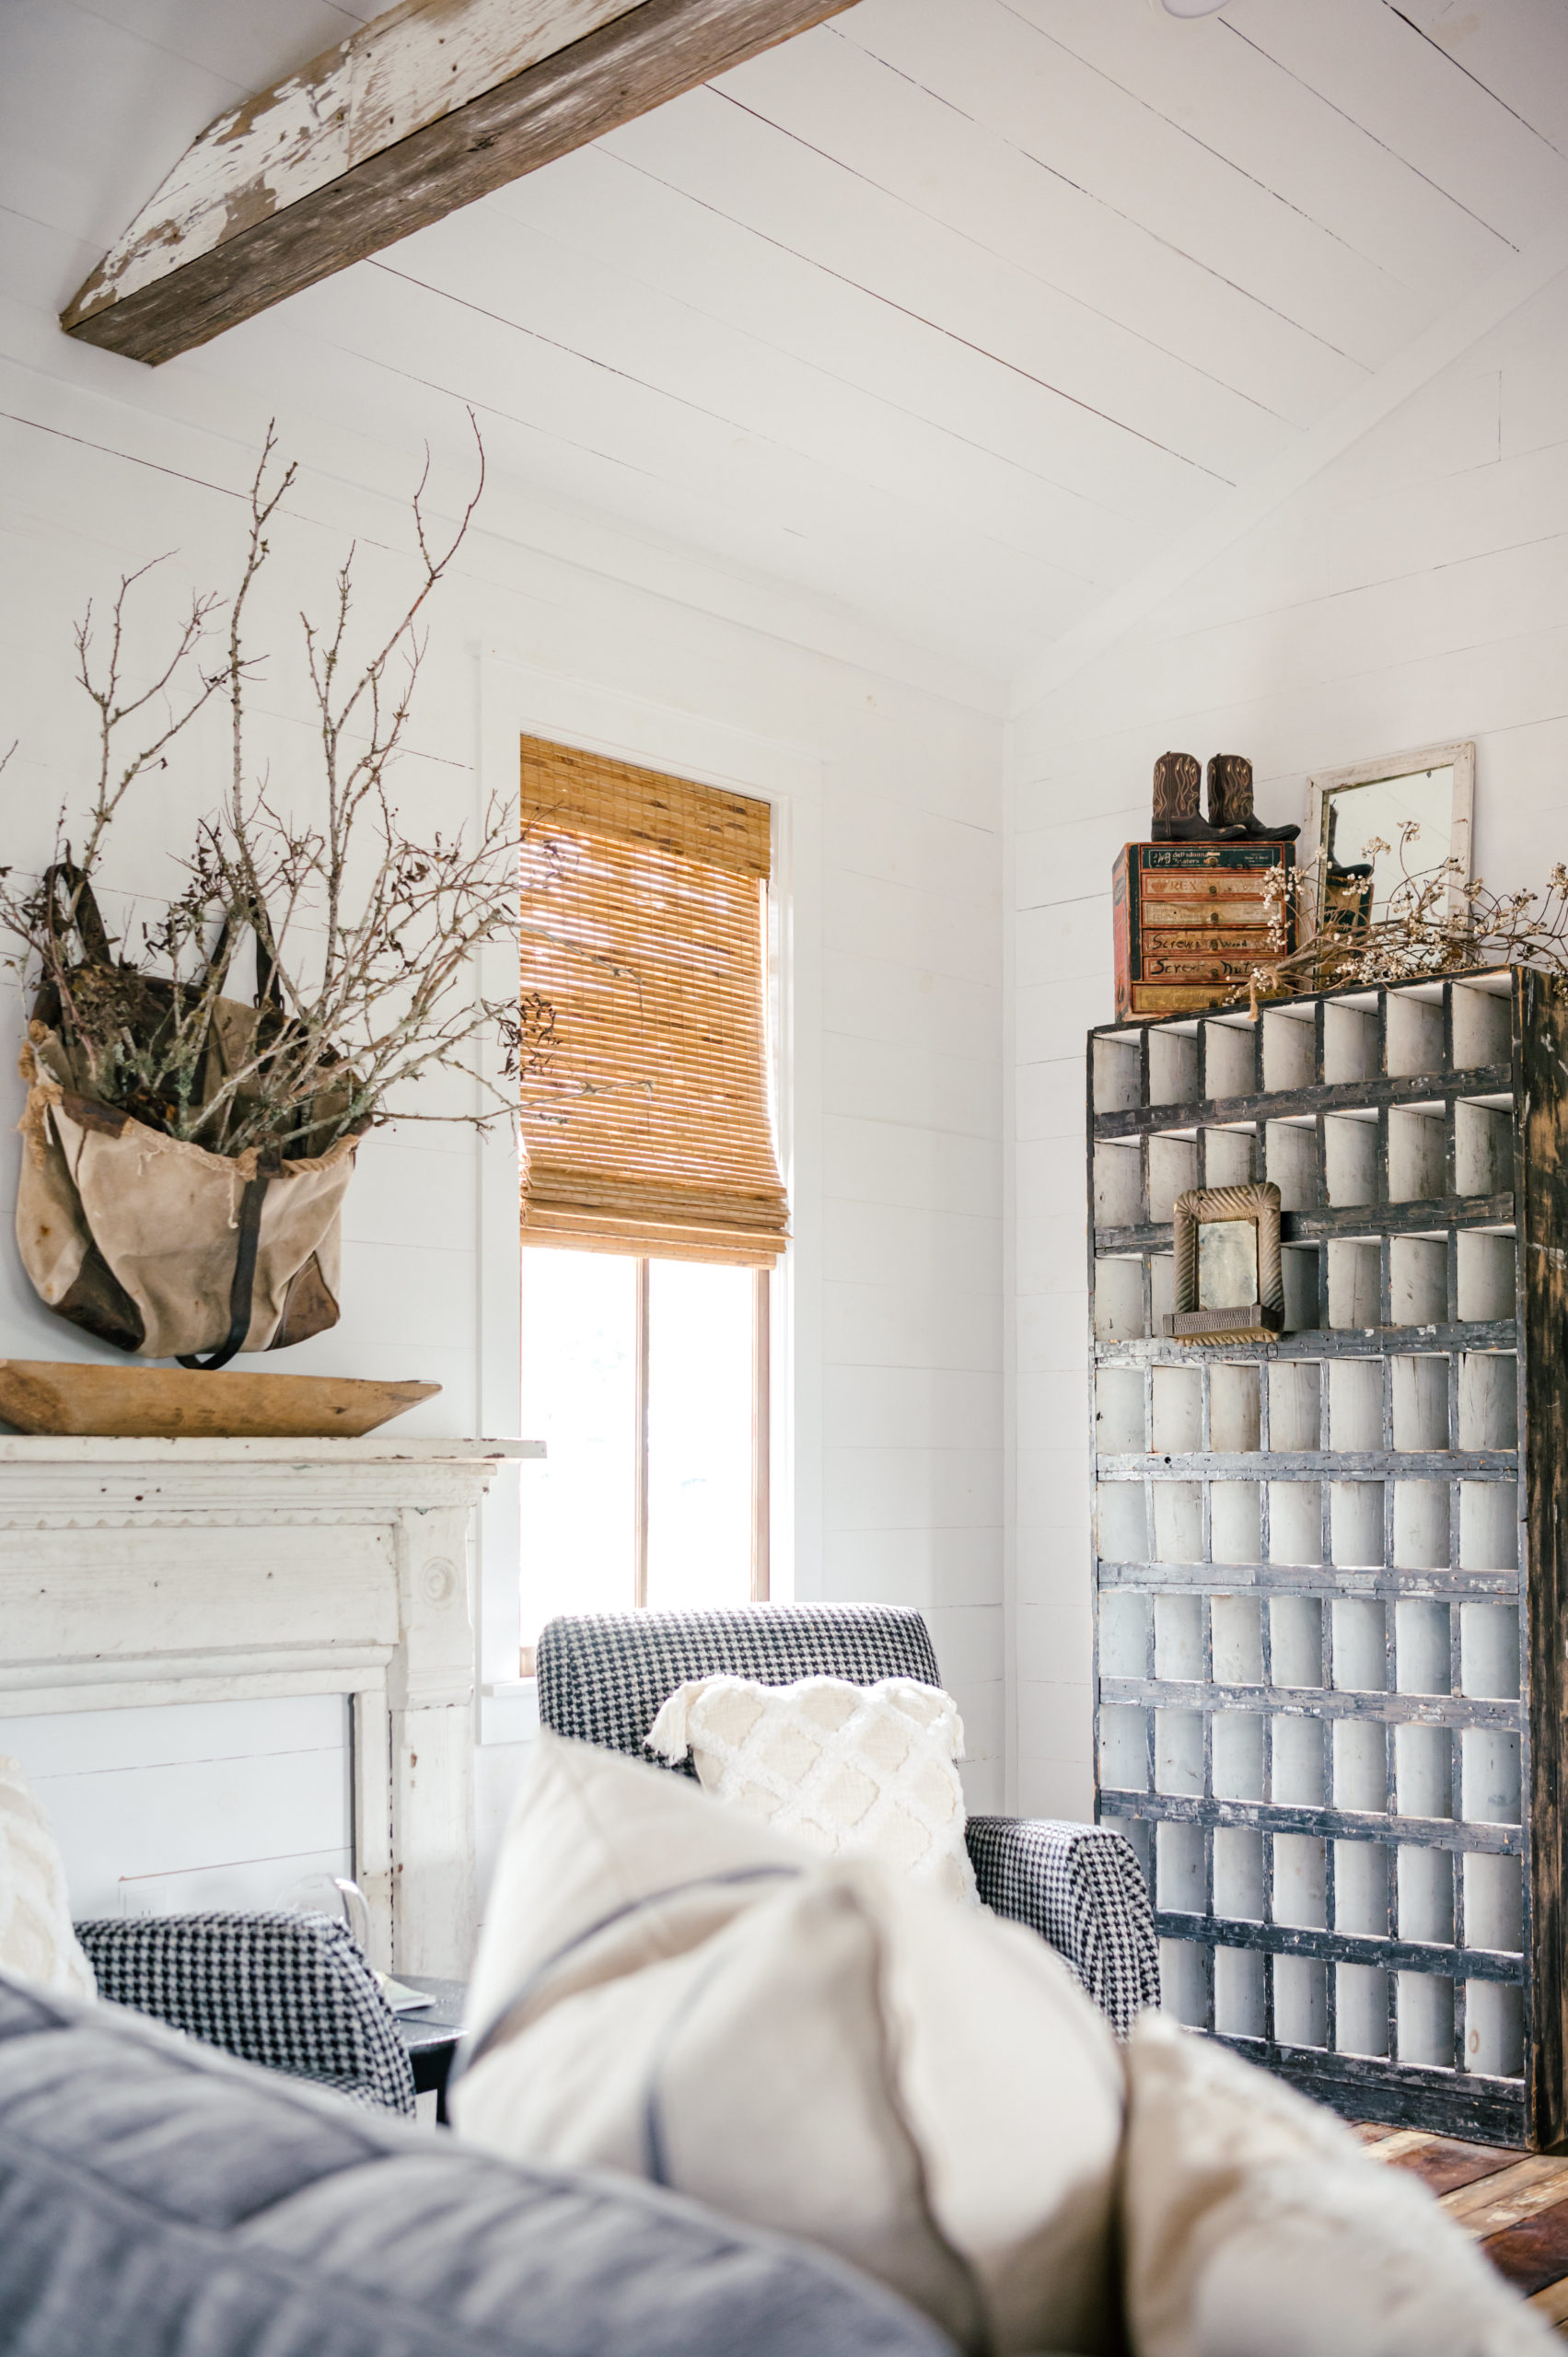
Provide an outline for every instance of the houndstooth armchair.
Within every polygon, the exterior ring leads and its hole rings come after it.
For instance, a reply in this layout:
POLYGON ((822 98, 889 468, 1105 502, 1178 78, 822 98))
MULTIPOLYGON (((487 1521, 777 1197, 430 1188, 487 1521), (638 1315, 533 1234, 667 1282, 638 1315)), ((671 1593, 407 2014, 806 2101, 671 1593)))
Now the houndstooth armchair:
POLYGON ((412 2116, 416 2108, 412 2067, 400 2029, 371 1968, 342 1923, 321 1915, 258 1911, 83 1921, 74 1927, 92 1967, 100 1998, 131 2008, 247 2061, 372 2105, 412 2116))
MULTIPOLYGON (((881 1606, 762 1605, 725 1609, 563 1616, 548 1623, 540 1638, 537 1659, 540 1723, 560 1734, 648 1759, 645 1739, 665 1699, 683 1682, 713 1675, 732 1675, 776 1685, 819 1674, 863 1685, 896 1676, 939 1687, 940 1675, 928 1631, 919 1612, 881 1606)), ((1138 2012, 1160 2002, 1157 1950, 1148 1894, 1135 1854, 1121 1836, 1096 1826, 985 1816, 970 1817, 967 1838, 981 1897, 996 1913, 1033 1927, 1061 1955, 1122 2036, 1138 2012)))

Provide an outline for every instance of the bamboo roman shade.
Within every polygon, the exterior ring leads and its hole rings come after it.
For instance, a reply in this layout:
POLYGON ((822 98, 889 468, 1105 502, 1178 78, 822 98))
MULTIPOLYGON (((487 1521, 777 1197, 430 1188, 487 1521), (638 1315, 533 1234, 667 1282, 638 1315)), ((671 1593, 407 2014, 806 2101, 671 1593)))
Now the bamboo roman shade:
POLYGON ((553 1043, 540 1069, 522 1084, 522 1122, 528 1157, 524 1209, 524 1242, 770 1266, 787 1243, 787 1204, 772 1142, 768 1080, 766 920, 771 814, 765 803, 527 737, 521 746, 523 847, 521 986, 553 1008, 553 1043))

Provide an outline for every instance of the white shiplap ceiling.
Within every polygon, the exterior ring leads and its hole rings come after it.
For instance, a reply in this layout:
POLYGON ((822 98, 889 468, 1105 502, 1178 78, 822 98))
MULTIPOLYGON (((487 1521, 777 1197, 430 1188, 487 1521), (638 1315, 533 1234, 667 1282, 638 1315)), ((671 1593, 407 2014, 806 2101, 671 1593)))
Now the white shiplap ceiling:
MULTIPOLYGON (((406 445, 447 441, 471 403, 499 476, 837 602, 866 622, 1004 679, 1030 665, 1400 356, 1447 310, 1568 219, 1568 5, 1548 0, 1234 0, 1215 17, 1178 23, 1146 0, 864 0, 848 13, 175 362, 406 445)), ((54 233, 61 303, 200 127, 239 94, 278 77, 376 11, 306 0, 6 0, 0 109, 0 204, 54 233)))

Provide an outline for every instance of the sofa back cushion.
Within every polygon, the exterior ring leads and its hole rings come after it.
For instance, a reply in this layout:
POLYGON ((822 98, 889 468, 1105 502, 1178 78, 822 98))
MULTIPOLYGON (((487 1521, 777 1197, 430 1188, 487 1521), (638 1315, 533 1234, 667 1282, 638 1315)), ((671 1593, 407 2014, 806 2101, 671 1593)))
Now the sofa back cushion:
POLYGON ((542 1733, 492 1885, 469 2011, 472 2035, 452 2101, 460 2131, 500 2156, 540 2165, 610 2165, 691 2195, 751 2224, 808 2239, 915 2301, 967 2351, 1000 2357, 1052 2347, 1091 2351, 1106 2346, 1113 2301, 1111 2216, 1122 2106, 1122 2075, 1109 2028, 1050 1948, 1030 1932, 951 1901, 871 1858, 823 1859, 676 1778, 542 1733))
POLYGON ((205 2049, 108 2005, 83 2006, 0 1978, 0 2350, 56 2357, 726 2357, 741 2348, 751 2357, 951 2357, 950 2346, 926 2320, 850 2270, 633 2182, 556 2168, 515 2168, 464 2148, 455 2137, 366 2111, 205 2049))

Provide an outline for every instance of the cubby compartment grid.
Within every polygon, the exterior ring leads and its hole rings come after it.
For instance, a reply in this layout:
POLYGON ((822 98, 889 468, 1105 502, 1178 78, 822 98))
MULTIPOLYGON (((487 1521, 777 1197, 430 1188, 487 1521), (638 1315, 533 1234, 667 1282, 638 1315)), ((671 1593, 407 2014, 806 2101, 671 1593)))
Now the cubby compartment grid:
POLYGON ((1568 1299, 1538 1306, 1529 1236, 1568 1225, 1561 1164, 1568 992, 1541 977, 1498 975, 1308 997, 1284 1006, 1128 1024, 1092 1035, 1090 1108, 1096 1355, 1097 1805, 1134 1844, 1152 1886, 1167 2007, 1348 2113, 1515 2144, 1549 2144, 1568 2131, 1568 2013, 1561 1834, 1536 1840, 1534 1794, 1553 1795, 1559 1781, 1568 1565, 1556 1562, 1553 1480, 1568 1456, 1568 1368, 1558 1363, 1568 1299), (1165 1339, 1175 1197, 1188 1186, 1243 1183, 1257 1176, 1280 1185, 1287 1315, 1277 1341, 1197 1349, 1165 1339))

